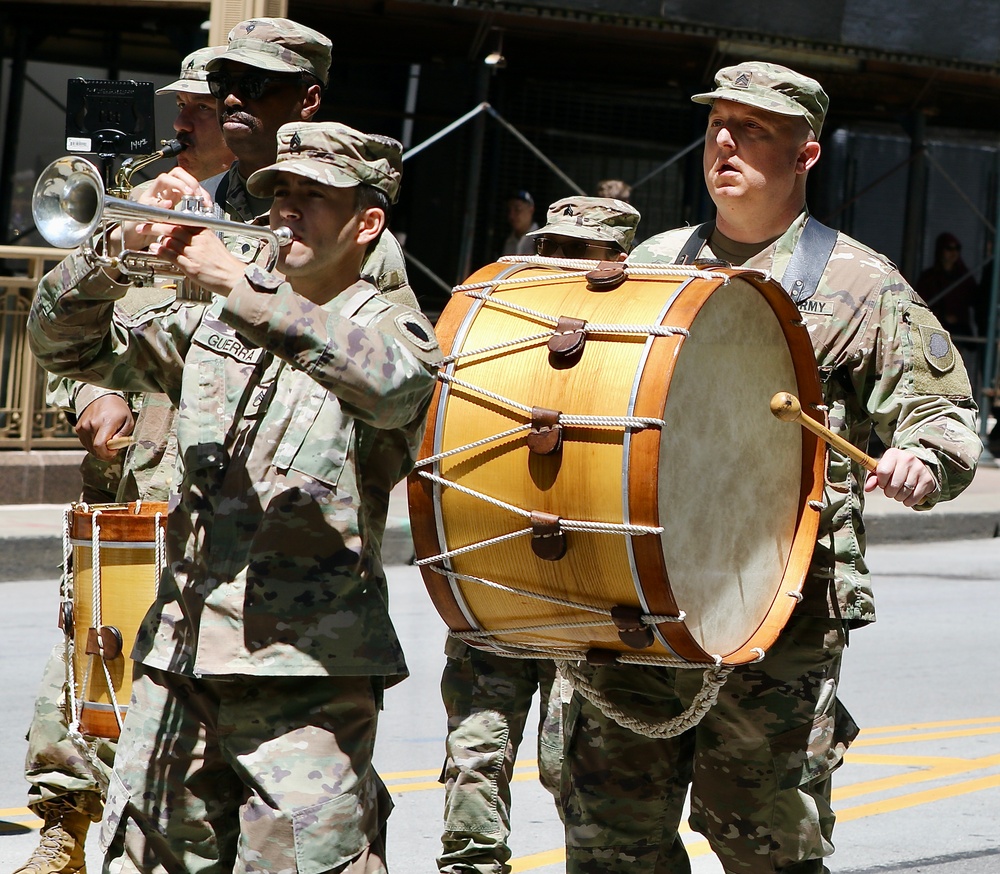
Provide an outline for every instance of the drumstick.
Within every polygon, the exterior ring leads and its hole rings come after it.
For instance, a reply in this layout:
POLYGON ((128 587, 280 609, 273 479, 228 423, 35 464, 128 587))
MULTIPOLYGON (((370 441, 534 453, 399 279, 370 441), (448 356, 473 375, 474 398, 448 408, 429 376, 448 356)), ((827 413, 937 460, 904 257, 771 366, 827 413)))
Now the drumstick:
POLYGON ((770 409, 773 415, 782 421, 797 422, 840 451, 872 472, 876 470, 877 462, 859 448, 847 441, 807 415, 803 414, 799 400, 789 392, 779 392, 773 396, 770 402, 770 409))
POLYGON ((112 437, 107 441, 106 446, 110 451, 117 451, 126 448, 132 444, 133 440, 131 436, 112 437))

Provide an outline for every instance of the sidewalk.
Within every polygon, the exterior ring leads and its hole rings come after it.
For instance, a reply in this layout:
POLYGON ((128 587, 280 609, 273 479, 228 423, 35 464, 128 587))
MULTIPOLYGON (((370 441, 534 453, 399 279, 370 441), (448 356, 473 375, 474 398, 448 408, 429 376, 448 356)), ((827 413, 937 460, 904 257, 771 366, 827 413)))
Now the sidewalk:
MULTIPOLYGON (((973 539, 1000 536, 1000 467, 982 466, 968 489, 957 499, 925 512, 914 512, 878 492, 867 497, 865 514, 869 543, 973 539)), ((33 579, 52 579, 58 577, 62 554, 62 533, 64 505, 35 504, 31 505, 0 505, 0 582, 33 579)), ((388 565, 409 563, 413 556, 405 488, 402 482, 392 493, 383 547, 384 562, 388 565)))

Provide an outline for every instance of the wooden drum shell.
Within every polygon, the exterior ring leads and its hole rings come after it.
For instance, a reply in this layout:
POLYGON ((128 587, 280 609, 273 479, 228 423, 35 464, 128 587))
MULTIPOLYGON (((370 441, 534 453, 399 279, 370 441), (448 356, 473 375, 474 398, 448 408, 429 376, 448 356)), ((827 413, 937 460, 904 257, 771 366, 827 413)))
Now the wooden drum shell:
MULTIPOLYGON (((583 278, 545 267, 506 264, 484 267, 467 284, 515 276, 537 280, 488 288, 489 296, 555 317, 570 316, 594 325, 667 325, 690 331, 690 336, 588 335, 582 354, 574 362, 555 362, 542 339, 458 359, 443 372, 505 398, 578 416, 649 417, 665 420, 664 428, 622 429, 566 426, 559 453, 539 456, 528 450, 524 432, 449 456, 428 469, 439 477, 509 505, 590 522, 663 527, 662 535, 566 532, 567 554, 558 561, 544 561, 531 550, 531 536, 521 536, 451 556, 420 568, 431 598, 451 630, 458 634, 564 623, 563 629, 463 637, 472 645, 509 651, 638 653, 668 663, 749 663, 771 646, 790 615, 808 568, 818 526, 825 453, 817 437, 772 418, 768 404, 776 390, 795 391, 805 406, 823 402, 812 348, 796 308, 778 284, 751 270, 715 271, 715 279, 680 275, 633 277, 613 290, 592 291, 583 278), (606 610, 622 606, 655 616, 688 615, 687 620, 655 624, 653 645, 636 650, 622 640, 613 624, 593 628, 594 614, 462 580, 462 574, 606 610), (757 365, 742 363, 757 353, 757 365), (435 566, 461 576, 444 576, 435 566)), ((504 508, 426 479, 417 470, 409 481, 411 525, 419 561, 525 528, 525 520, 504 508)), ((435 392, 421 455, 422 459, 504 432, 530 417, 508 405, 452 383, 441 383, 435 392)), ((446 356, 545 331, 537 319, 457 293, 437 321, 437 333, 446 356)))
POLYGON ((166 502, 137 502, 128 504, 74 504, 70 510, 69 533, 72 549, 73 587, 73 641, 74 695, 78 705, 81 732, 86 735, 117 739, 120 732, 100 655, 87 654, 88 639, 93 649, 95 584, 93 566, 93 528, 95 511, 99 534, 98 553, 100 626, 117 628, 123 643, 121 652, 105 661, 122 719, 127 711, 132 689, 132 662, 130 655, 140 625, 155 597, 160 571, 156 562, 156 525, 165 531, 167 510, 166 502))

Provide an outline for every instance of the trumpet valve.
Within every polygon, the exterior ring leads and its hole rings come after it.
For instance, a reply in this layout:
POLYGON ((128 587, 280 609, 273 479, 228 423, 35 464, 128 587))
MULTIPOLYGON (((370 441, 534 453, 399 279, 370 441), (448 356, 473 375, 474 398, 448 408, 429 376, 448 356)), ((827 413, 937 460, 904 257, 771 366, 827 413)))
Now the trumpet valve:
POLYGON ((209 211, 205 207, 200 197, 196 195, 184 195, 178 204, 175 209, 183 212, 197 214, 203 214, 209 211))

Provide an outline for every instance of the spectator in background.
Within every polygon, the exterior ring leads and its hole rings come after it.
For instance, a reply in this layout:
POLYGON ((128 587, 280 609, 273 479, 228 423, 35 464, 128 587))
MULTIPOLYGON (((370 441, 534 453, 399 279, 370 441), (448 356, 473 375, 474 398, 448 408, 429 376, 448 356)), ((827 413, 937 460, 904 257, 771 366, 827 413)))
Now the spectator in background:
POLYGON ((979 294, 977 282, 961 257, 961 244, 957 237, 948 232, 943 232, 936 238, 933 264, 921 273, 915 285, 915 289, 939 319, 944 327, 954 336, 971 337, 979 335, 979 327, 976 322, 976 305, 979 294))
POLYGON ((525 190, 518 190, 507 200, 507 218, 511 231, 504 243, 501 255, 519 255, 526 256, 535 254, 535 247, 534 240, 526 235, 530 232, 537 230, 538 226, 534 219, 535 202, 531 194, 525 190))
POLYGON ((616 179, 606 179, 598 182, 595 191, 595 196, 605 198, 613 198, 628 203, 630 202, 631 190, 631 186, 622 180, 616 179))

